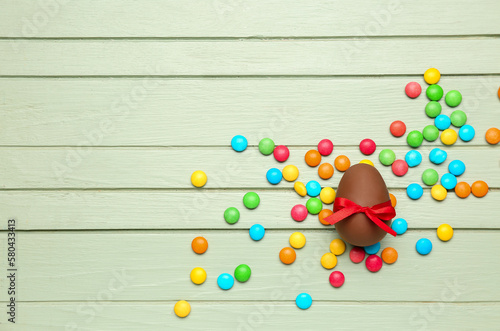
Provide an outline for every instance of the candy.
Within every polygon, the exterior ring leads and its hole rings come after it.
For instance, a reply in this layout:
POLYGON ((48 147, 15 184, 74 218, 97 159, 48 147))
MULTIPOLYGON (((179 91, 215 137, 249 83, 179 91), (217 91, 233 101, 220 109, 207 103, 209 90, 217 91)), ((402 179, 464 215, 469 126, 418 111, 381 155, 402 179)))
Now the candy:
POLYGON ((374 166, 373 162, 367 159, 364 159, 359 162, 360 164, 362 163, 367 164, 373 166, 374 166))
POLYGON ((234 278, 239 282, 244 282, 248 281, 251 275, 251 269, 248 265, 244 264, 241 264, 235 268, 234 274, 234 278))
POLYGON ((339 271, 335 271, 330 274, 329 279, 330 284, 334 287, 337 288, 341 287, 344 283, 345 281, 345 277, 343 273, 339 271))
POLYGON ((287 181, 291 182, 296 180, 297 179, 299 175, 299 171, 297 167, 294 165, 288 165, 284 167, 282 172, 283 178, 287 181))
POLYGON ((430 253, 432 249, 432 244, 430 240, 426 238, 421 238, 423 239, 419 239, 416 244, 416 249, 418 253, 422 255, 426 255, 430 253))
POLYGON ((193 239, 191 245, 193 251, 198 254, 202 254, 205 253, 208 247, 208 243, 206 239, 203 237, 197 237, 193 239))
POLYGON ((320 178, 324 179, 328 179, 332 177, 334 172, 334 169, 332 164, 328 163, 322 163, 318 168, 318 174, 320 178))
POLYGON ((390 127, 390 131, 392 135, 396 137, 400 137, 404 135, 406 131, 406 126, 404 122, 398 120, 391 123, 390 127))
POLYGON ((464 125, 465 124, 467 120, 467 116, 466 115, 463 111, 459 110, 454 110, 450 116, 451 124, 456 127, 460 127, 464 125))
POLYGON ((456 107, 460 104, 462 100, 462 96, 460 92, 455 90, 452 90, 446 93, 445 100, 446 104, 450 107, 456 107))
POLYGON ((366 259, 365 264, 367 269, 371 272, 378 272, 382 267, 382 260, 379 256, 375 255, 371 255, 366 259))
POLYGON ((433 84, 428 87, 426 91, 426 94, 429 99, 433 101, 438 101, 442 98, 443 94, 443 90, 439 85, 433 84))
POLYGON ((335 196, 336 195, 334 189, 330 187, 325 187, 321 190, 320 195, 320 200, 325 204, 330 204, 334 202, 335 196))
POLYGON ((423 135, 424 139, 430 142, 435 141, 439 136, 439 130, 436 126, 432 125, 427 125, 423 130, 423 135))
POLYGON ((319 165, 321 161, 321 155, 318 151, 314 150, 309 150, 305 155, 305 163, 311 167, 315 167, 319 165))
POLYGON ((306 243, 306 238, 302 233, 298 232, 295 232, 290 235, 289 242, 292 247, 296 249, 299 249, 303 247, 306 243))
POLYGON ((405 219, 401 218, 397 218, 392 222, 391 227, 397 234, 397 235, 401 235, 405 233, 407 231, 408 227, 407 221, 405 219))
POLYGON ((442 107, 440 103, 436 101, 431 101, 426 105, 425 109, 426 115, 431 118, 434 118, 441 114, 442 108, 442 107))
POLYGON ((229 224, 233 224, 237 223, 240 217, 240 214, 238 209, 234 207, 230 207, 226 209, 224 213, 224 217, 225 221, 229 224))
POLYGON ((290 153, 288 148, 286 146, 282 145, 277 145, 279 146, 276 146, 273 152, 273 154, 275 158, 278 162, 285 162, 288 158, 290 153))
POLYGON ((232 288, 234 284, 234 280, 233 276, 227 273, 221 273, 217 279, 217 283, 220 288, 224 290, 228 290, 232 288))
POLYGON ((300 222, 306 219, 306 218, 308 214, 308 212, 307 207, 301 204, 298 204, 291 208, 291 216, 293 220, 300 222))
POLYGON ((321 191, 321 187, 319 183, 316 181, 309 181, 306 185, 307 194, 312 197, 315 197, 319 195, 321 191))
POLYGON ((395 196, 391 193, 389 194, 390 196, 391 204, 393 208, 396 207, 397 203, 397 200, 395 196))
POLYGON ((400 177, 405 175, 406 174, 408 170, 408 166, 406 162, 403 160, 396 160, 392 165, 392 170, 395 175, 400 177))
POLYGON ((435 68, 430 68, 426 70, 424 74, 424 79, 426 83, 430 85, 435 84, 439 82, 441 76, 439 71, 435 68))
POLYGON ((231 141, 231 145, 234 150, 238 152, 242 152, 243 151, 247 148, 248 144, 248 142, 246 138, 244 136, 240 135, 237 135, 233 137, 231 141))
POLYGON ((383 149, 379 154, 379 159, 382 164, 388 166, 392 165, 392 164, 395 160, 396 157, 395 152, 389 149, 383 149))
POLYGON ((413 183, 407 186, 407 193, 408 197, 415 200, 420 198, 423 194, 423 189, 420 185, 416 183, 413 183))
POLYGON ((456 176, 458 176, 462 175, 465 171, 466 168, 464 162, 463 162, 460 160, 454 160, 450 162, 448 166, 448 169, 450 173, 456 176))
POLYGON ((359 147, 361 152, 365 155, 369 155, 373 154, 376 148, 376 145, 374 141, 370 139, 364 139, 360 142, 359 147))
POLYGON ((343 172, 347 170, 350 166, 350 161, 348 157, 344 155, 340 155, 336 157, 334 162, 335 168, 339 171, 343 172))
POLYGON ((334 146, 330 139, 324 139, 319 142, 317 147, 320 154, 324 156, 327 156, 331 154, 334 146))
POLYGON ((294 262, 296 258, 296 255, 295 250, 289 247, 286 247, 282 249, 279 254, 279 258, 281 261, 283 263, 288 265, 294 262))
POLYGON ((259 143, 258 147, 260 152, 264 155, 267 155, 265 156, 272 154, 275 148, 275 144, 273 140, 269 138, 263 138, 259 143))
POLYGON ((321 210, 322 208, 322 204, 319 198, 309 198, 306 204, 307 209, 309 212, 310 213, 314 215, 318 214, 321 210))
POLYGON ((474 138, 475 134, 475 132, 474 128, 470 125, 466 124, 467 125, 463 125, 459 130, 459 136, 462 141, 466 142, 470 141, 474 138))
POLYGON ((330 244, 330 252, 337 256, 341 255, 345 252, 346 246, 345 242, 341 239, 337 238, 338 239, 334 239, 330 244))
POLYGON ((448 145, 453 145, 457 140, 458 136, 457 132, 452 129, 445 129, 441 134, 441 140, 443 144, 448 145))
POLYGON ((447 174, 442 175, 440 182, 443 187, 448 190, 450 190, 454 189, 457 183, 457 177, 450 173, 445 173, 447 174))
POLYGON ((300 293, 296 298, 296 305, 301 309, 309 309, 312 304, 312 299, 310 295, 306 293, 300 293))
POLYGON ((202 187, 206 184, 207 180, 207 176, 203 171, 199 170, 195 171, 194 171, 191 176, 191 182, 193 186, 198 187, 202 187))
POLYGON ((275 185, 281 182, 283 176, 280 170, 276 168, 272 168, 268 170, 266 174, 266 177, 269 183, 275 185))
POLYGON ((321 258, 321 265, 326 269, 331 269, 335 267, 337 263, 337 257, 332 253, 325 253, 321 258))
POLYGON ((423 137, 422 133, 416 130, 414 130, 409 133, 407 137, 407 141, 408 145, 414 148, 415 148, 419 147, 422 143, 423 141, 423 137))
POLYGON ((369 255, 372 255, 378 253, 378 250, 379 252, 381 245, 379 241, 378 243, 372 244, 374 245, 366 246, 364 248, 365 252, 369 255))
POLYGON ((499 143, 500 141, 500 130, 497 128, 491 128, 487 130, 485 134, 485 138, 488 143, 492 145, 495 145, 499 143))
POLYGON ((422 157, 421 153, 415 150, 411 150, 405 154, 405 160, 409 167, 414 167, 418 166, 421 162, 422 161, 422 157))
POLYGON ((437 164, 437 165, 442 163, 446 160, 447 156, 447 152, 438 148, 433 148, 429 154, 429 159, 432 163, 437 164))
POLYGON ((475 181, 471 186, 471 190, 473 195, 480 198, 485 196, 487 193, 489 188, 486 182, 479 180, 481 181, 475 181))
POLYGON ((433 169, 426 169, 422 174, 422 180, 426 185, 431 186, 435 184, 436 184, 439 179, 439 176, 437 171, 433 169))
POLYGON ((455 192, 457 196, 461 198, 465 198, 469 196, 471 192, 471 188, 469 184, 465 182, 459 182, 455 187, 455 192))
POLYGON ((174 313, 179 317, 183 318, 189 315, 189 314, 191 310, 190 304, 186 301, 184 300, 179 300, 174 306, 174 313))
POLYGON ((434 185, 431 189, 431 195, 435 200, 440 201, 444 200, 445 199, 447 195, 447 191, 446 188, 441 185, 434 185))
POLYGON ((301 182, 296 182, 294 185, 294 190, 301 196, 306 196, 307 194, 307 190, 305 185, 301 182))
POLYGON ((207 273, 206 272, 203 268, 199 267, 197 267, 191 270, 190 276, 191 280, 193 283, 198 285, 204 283, 207 277, 207 273))
POLYGON ((354 247, 352 248, 349 254, 349 256, 352 262, 355 263, 359 263, 363 261, 365 256, 365 252, 363 248, 354 246, 356 247, 354 247))
POLYGON ((437 229, 437 235, 440 240, 445 242, 450 240, 453 236, 453 228, 448 224, 441 224, 437 229))
POLYGON ((387 247, 382 251, 381 256, 383 261, 388 264, 392 264, 396 262, 398 257, 398 253, 397 252, 394 248, 390 247, 387 247))
POLYGON ((255 209, 260 203, 260 198, 258 194, 254 192, 249 192, 244 195, 243 200, 244 205, 249 209, 255 209))
POLYGON ((325 222, 325 218, 333 214, 333 211, 330 209, 324 209, 320 211, 318 215, 318 218, 321 224, 326 225, 332 225, 326 221, 325 222))
POLYGON ((410 82, 406 85, 405 90, 405 92, 407 96, 413 99, 418 97, 421 93, 421 87, 419 83, 415 82, 410 82))
POLYGON ((444 114, 441 114, 437 116, 434 121, 435 126, 440 130, 445 130, 449 128, 451 124, 451 120, 448 116, 444 114))
POLYGON ((259 224, 255 224, 250 227, 249 232, 250 237, 255 241, 259 241, 260 240, 264 237, 265 233, 265 230, 263 226, 259 224))

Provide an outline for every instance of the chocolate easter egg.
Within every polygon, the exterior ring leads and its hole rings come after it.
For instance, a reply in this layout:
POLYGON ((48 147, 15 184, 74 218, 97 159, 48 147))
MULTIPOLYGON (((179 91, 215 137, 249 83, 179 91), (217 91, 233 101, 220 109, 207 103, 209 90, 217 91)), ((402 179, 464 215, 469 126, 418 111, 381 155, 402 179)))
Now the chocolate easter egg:
MULTIPOLYGON (((367 164, 356 164, 348 169, 344 174, 338 186, 336 197, 348 199, 357 204, 363 207, 370 207, 390 200, 389 192, 381 175, 375 167, 367 164)), ((387 233, 367 217, 365 213, 356 213, 340 221, 335 224, 336 229, 340 236, 347 242, 356 246, 367 246, 375 244, 384 238, 387 233)), ((390 226, 391 220, 383 222, 390 226)))

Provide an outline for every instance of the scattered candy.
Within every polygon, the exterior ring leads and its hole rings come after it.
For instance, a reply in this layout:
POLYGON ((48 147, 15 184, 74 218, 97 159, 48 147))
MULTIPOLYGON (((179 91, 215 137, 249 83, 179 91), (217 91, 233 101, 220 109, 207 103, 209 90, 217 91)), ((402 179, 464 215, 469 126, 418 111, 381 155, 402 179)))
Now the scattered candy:
POLYGON ((250 227, 249 232, 250 237, 255 241, 259 241, 260 240, 264 237, 265 233, 265 230, 263 226, 259 224, 255 224, 250 227))
POLYGON ((439 82, 441 76, 439 71, 435 68, 430 68, 426 70, 424 74, 424 79, 426 83, 430 85, 435 84, 439 82))
POLYGON ((238 152, 242 152, 243 151, 247 148, 248 144, 248 142, 246 138, 244 136, 240 135, 237 135, 233 137, 231 141, 231 145, 234 150, 238 152))
POLYGON ((310 295, 306 293, 302 293, 298 295, 296 299, 296 304, 298 308, 303 309, 309 309, 312 304, 312 299, 310 295))
POLYGON ((318 218, 321 224, 326 225, 332 225, 326 221, 325 222, 325 218, 333 214, 333 211, 330 209, 322 209, 318 215, 318 218))
POLYGON ((294 262, 296 258, 296 255, 295 250, 289 247, 286 247, 282 249, 279 254, 279 258, 281 261, 283 263, 288 265, 294 262))
POLYGON ((364 247, 365 252, 369 255, 377 254, 380 249, 381 245, 380 242, 379 242, 372 245, 364 247))
POLYGON ((450 190, 454 189, 457 183, 457 177, 450 173, 445 173, 447 174, 442 175, 440 183, 445 189, 450 190))
POLYGON ((330 244, 330 252, 337 256, 341 255, 345 252, 346 246, 345 242, 341 239, 337 238, 338 239, 334 239, 330 244))
POLYGON ((382 251, 381 256, 383 261, 388 264, 392 264, 396 262, 398 257, 398 253, 397 252, 394 248, 390 247, 387 247, 382 251))
POLYGON ((421 162, 422 161, 422 157, 421 153, 415 150, 411 150, 405 154, 405 160, 409 167, 414 167, 418 166, 421 162))
POLYGON ((423 194, 423 189, 420 185, 416 183, 413 183, 407 186, 407 196, 414 200, 419 199, 423 194))
POLYGON ((280 170, 276 168, 272 168, 268 170, 266 174, 266 177, 269 183, 275 185, 281 182, 283 176, 280 170))
POLYGON ((306 204, 307 209, 309 212, 310 213, 314 215, 318 214, 321 210, 322 208, 322 204, 320 199, 316 198, 309 198, 306 204))
POLYGON ((449 128, 451 124, 451 120, 448 116, 444 114, 440 114, 435 118, 434 123, 437 128, 442 131, 443 130, 445 130, 449 128))
POLYGON ((279 146, 276 146, 273 152, 273 154, 275 158, 278 162, 285 162, 288 158, 290 153, 288 148, 286 146, 282 145, 277 145, 279 146))
POLYGON ((174 306, 174 311, 177 316, 183 318, 189 315, 189 314, 191 310, 190 304, 186 301, 184 300, 179 300, 174 306))
POLYGON ((447 152, 438 148, 433 148, 429 154, 429 159, 432 163, 437 164, 437 165, 442 163, 446 160, 447 156, 447 152))
POLYGON ((337 288, 341 287, 344 283, 345 281, 345 277, 343 273, 339 271, 335 271, 330 274, 329 279, 330 284, 334 287, 337 288))
POLYGON ((446 93, 445 100, 446 104, 450 107, 456 107, 460 104, 462 100, 462 96, 460 92, 455 90, 452 90, 446 93))
POLYGON ((305 206, 301 204, 298 204, 293 207, 292 206, 291 215, 292 219, 299 222, 305 220, 308 214, 308 210, 307 210, 306 206, 305 206))
POLYGON ((235 268, 234 274, 234 278, 239 282, 244 282, 248 281, 251 275, 251 270, 249 266, 245 264, 241 264, 235 268))
POLYGON ((374 141, 370 139, 364 139, 360 142, 359 147, 361 152, 365 155, 369 155, 373 154, 376 149, 376 145, 374 141))
POLYGON ((422 133, 416 130, 414 130, 409 133, 407 137, 407 141, 408 145, 414 148, 415 148, 419 147, 422 143, 423 141, 423 137, 422 133))
POLYGON ((407 221, 405 219, 401 218, 396 218, 392 223, 391 228, 398 234, 396 235, 401 235, 405 233, 407 231, 408 227, 407 221))
POLYGON ((431 189, 431 195, 435 200, 440 201, 444 200, 445 199, 447 195, 447 191, 446 188, 441 185, 434 185, 431 189))
POLYGON ((240 217, 240 214, 238 209, 234 207, 230 207, 226 209, 224 213, 224 217, 225 221, 229 224, 233 224, 237 223, 240 217))
POLYGON ((320 194, 321 190, 321 188, 320 184, 316 181, 309 181, 306 185, 307 194, 311 197, 316 197, 320 194))
POLYGON ((343 172, 347 170, 350 166, 350 161, 348 157, 344 155, 340 155, 336 157, 334 162, 335 168, 339 171, 343 172))
POLYGON ((333 165, 329 163, 322 163, 318 168, 318 173, 319 177, 326 180, 326 179, 330 179, 333 175, 334 171, 333 165))
POLYGON ((193 251, 198 254, 202 254, 205 253, 208 247, 208 243, 206 239, 203 237, 197 237, 193 239, 191 245, 193 251))
POLYGON ((273 140, 269 138, 263 138, 259 143, 258 147, 260 152, 264 155, 267 155, 265 156, 272 154, 275 148, 275 144, 273 140))
POLYGON ((337 263, 337 257, 332 253, 325 253, 321 258, 321 265, 326 269, 331 269, 335 267, 337 263))
POLYGON ((363 248, 354 246, 356 247, 354 247, 352 248, 349 254, 349 256, 352 262, 355 263, 359 263, 363 261, 365 256, 365 252, 363 248))
POLYGON ((324 156, 327 156, 331 154, 333 150, 334 145, 333 144, 329 139, 324 139, 319 142, 317 147, 320 154, 324 156))
POLYGON ((392 165, 396 158, 395 152, 389 149, 383 149, 379 154, 379 159, 382 164, 388 166, 392 165))
POLYGON ((466 123, 467 119, 466 113, 460 110, 454 110, 450 116, 451 124, 456 127, 461 127, 466 123))
POLYGON ((467 125, 462 126, 459 131, 459 136, 462 141, 466 142, 470 141, 474 138, 475 134, 475 132, 474 128, 470 125, 466 124, 467 125))
POLYGON ((191 270, 190 276, 191 280, 193 283, 198 285, 204 283, 207 277, 207 273, 206 272, 203 268, 199 267, 197 267, 191 270))
POLYGON ((371 255, 366 259, 365 264, 367 268, 370 272, 378 272, 382 267, 382 260, 379 256, 375 255, 371 255))
POLYGON ((301 182, 296 182, 294 185, 294 189, 297 193, 298 194, 303 197, 307 195, 307 190, 305 185, 301 182))
POLYGON ((389 194, 390 196, 391 204, 393 208, 396 207, 397 203, 397 200, 395 196, 391 193, 389 194))
POLYGON ((434 169, 426 169, 422 174, 422 180, 426 185, 431 186, 435 184, 436 184, 439 179, 439 177, 438 172, 434 169))
POLYGON ((408 164, 403 160, 396 160, 392 165, 392 170, 395 175, 400 177, 405 175, 407 173, 408 169, 408 164))
POLYGON ((456 176, 458 176, 462 175, 465 171, 466 168, 464 162, 463 162, 459 160, 454 160, 449 163, 448 168, 450 173, 456 176))
POLYGON ((471 192, 471 188, 469 184, 465 182, 459 182, 455 187, 455 192, 457 196, 461 198, 465 198, 469 196, 471 192))
POLYGON ((319 165, 321 161, 321 154, 316 150, 309 150, 305 155, 305 163, 311 167, 315 167, 319 165))
POLYGON ((427 125, 423 130, 423 135, 424 139, 430 142, 437 140, 437 139, 439 136, 439 130, 436 126, 432 125, 427 125))
POLYGON ((497 128, 491 128, 487 130, 485 134, 485 138, 488 143, 492 145, 495 145, 499 143, 500 141, 500 130, 497 128))
POLYGON ((442 107, 440 103, 436 101, 431 101, 426 105, 425 109, 426 115, 431 118, 434 118, 441 114, 442 108, 442 107))
POLYGON ((390 127, 390 131, 392 135, 396 137, 400 137, 404 135, 406 131, 406 126, 404 122, 398 120, 391 123, 390 127))
POLYGON ((194 171, 191 176, 191 182, 193 186, 198 187, 202 187, 206 184, 207 180, 207 176, 203 171, 199 170, 195 171, 194 171))
POLYGON ((358 163, 362 163, 367 164, 373 166, 374 166, 373 162, 367 159, 364 159, 362 160, 358 163))
POLYGON ((295 181, 298 177, 299 176, 299 172, 298 168, 294 165, 288 165, 283 168, 282 175, 285 180, 291 182, 295 181))
POLYGON ((453 228, 448 224, 442 224, 438 227, 437 231, 437 235, 440 240, 445 242, 450 240, 453 236, 453 228))
POLYGON ((228 290, 232 288, 234 284, 234 280, 233 276, 227 273, 222 273, 217 279, 217 283, 220 288, 224 290, 228 290))
POLYGON ((260 198, 258 194, 254 192, 249 192, 244 195, 243 200, 244 205, 249 209, 255 209, 260 203, 260 198))
POLYGON ((416 249, 418 253, 422 255, 426 255, 430 253, 432 249, 432 244, 430 240, 426 238, 421 238, 423 239, 419 239, 416 244, 416 249))
POLYGON ((485 196, 487 193, 489 188, 488 187, 487 183, 483 181, 475 181, 471 186, 471 190, 473 195, 480 198, 485 196))
POLYGON ((443 94, 443 90, 439 85, 433 84, 428 87, 426 91, 426 94, 429 99, 430 100, 434 101, 438 101, 442 98, 443 94))
POLYGON ((306 238, 302 233, 298 232, 293 232, 295 233, 292 233, 289 239, 290 244, 293 248, 298 249, 303 248, 306 243, 306 238))
POLYGON ((407 84, 405 88, 405 92, 407 96, 413 99, 418 97, 421 93, 421 87, 419 83, 415 82, 411 82, 407 84))
POLYGON ((320 195, 320 200, 325 204, 329 204, 333 203, 335 198, 336 194, 333 188, 329 187, 325 187, 321 190, 320 195))

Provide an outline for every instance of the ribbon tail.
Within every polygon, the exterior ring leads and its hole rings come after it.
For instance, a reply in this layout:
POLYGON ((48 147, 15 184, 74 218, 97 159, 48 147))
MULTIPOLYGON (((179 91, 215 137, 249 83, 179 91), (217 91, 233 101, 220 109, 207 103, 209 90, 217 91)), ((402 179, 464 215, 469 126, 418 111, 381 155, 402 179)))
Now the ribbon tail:
POLYGON ((375 215, 374 215, 370 212, 365 212, 366 215, 378 226, 386 232, 394 236, 394 237, 396 236, 396 232, 392 229, 385 223, 375 215))

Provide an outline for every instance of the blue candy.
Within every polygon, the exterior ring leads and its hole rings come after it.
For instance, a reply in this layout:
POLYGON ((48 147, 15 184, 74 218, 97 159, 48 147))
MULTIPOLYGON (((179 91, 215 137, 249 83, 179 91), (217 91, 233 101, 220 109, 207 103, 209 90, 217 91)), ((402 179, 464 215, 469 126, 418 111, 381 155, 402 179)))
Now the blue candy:
POLYGON ((252 240, 258 241, 260 240, 264 237, 265 231, 265 230, 263 226, 259 224, 254 224, 249 230, 249 234, 252 240))
POLYGON ((471 125, 465 124, 467 125, 462 126, 459 131, 459 135, 460 139, 464 141, 464 142, 468 142, 472 140, 474 138, 475 134, 475 130, 471 125))
POLYGON ((451 124, 451 120, 450 119, 447 115, 441 114, 435 118, 435 126, 440 130, 445 130, 449 128, 451 124))
POLYGON ((380 249, 381 245, 380 242, 369 246, 364 247, 365 252, 370 255, 377 254, 380 249))
POLYGON ((463 162, 459 160, 455 160, 451 161, 448 167, 450 173, 456 176, 458 176, 462 175, 465 171, 466 168, 464 162, 463 162))
POLYGON ((272 168, 267 171, 266 177, 269 182, 270 183, 274 185, 275 185, 281 182, 282 178, 283 178, 282 173, 279 169, 275 168, 272 168))
POLYGON ((312 304, 312 298, 309 294, 305 293, 300 293, 296 298, 296 305, 301 309, 308 309, 312 304))
POLYGON ((247 140, 244 136, 240 135, 237 135, 233 137, 231 141, 231 145, 234 150, 238 152, 242 152, 243 151, 247 148, 248 144, 247 140))
POLYGON ((224 290, 228 290, 232 288, 234 284, 234 280, 233 276, 227 273, 222 273, 217 279, 217 283, 220 288, 224 290))
POLYGON ((401 218, 396 218, 392 223, 391 228, 398 234, 396 235, 401 235, 405 233, 407 231, 408 227, 407 221, 405 219, 401 218))
POLYGON ((457 183, 457 179, 454 175, 450 173, 445 173, 441 178, 441 185, 448 190, 450 190, 454 189, 457 183))
POLYGON ((316 181, 310 181, 306 184, 306 188, 307 194, 311 197, 317 197, 320 193, 321 192, 321 188, 320 184, 316 181))
POLYGON ((411 150, 405 154, 405 160, 409 167, 414 167, 418 166, 421 162, 422 161, 422 157, 421 153, 415 150, 411 150))
POLYGON ((426 238, 421 238, 423 239, 419 239, 416 244, 416 249, 418 253, 422 255, 426 255, 430 253, 432 249, 432 244, 430 240, 426 238))
POLYGON ((413 184, 408 185, 407 190, 407 194, 411 199, 416 200, 420 198, 423 194, 423 190, 422 186, 416 183, 411 183, 413 184))
POLYGON ((440 164, 444 162, 446 160, 447 156, 447 152, 438 148, 433 148, 435 149, 432 149, 429 155, 429 159, 432 163, 436 164, 440 164))

